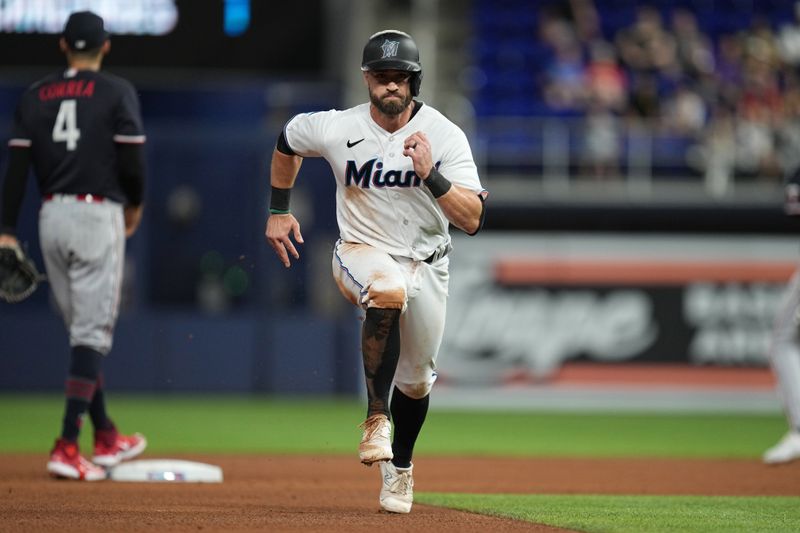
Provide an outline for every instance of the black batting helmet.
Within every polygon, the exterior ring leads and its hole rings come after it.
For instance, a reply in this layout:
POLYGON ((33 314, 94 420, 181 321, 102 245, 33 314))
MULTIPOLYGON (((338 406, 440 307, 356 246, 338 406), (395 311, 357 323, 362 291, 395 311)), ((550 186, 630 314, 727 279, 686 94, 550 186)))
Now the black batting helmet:
POLYGON ((361 67, 362 71, 386 70, 398 70, 411 72, 410 86, 412 96, 418 96, 422 77, 422 69, 419 57, 419 51, 415 42, 407 33, 396 30, 385 30, 375 33, 370 37, 363 50, 362 63, 361 67))

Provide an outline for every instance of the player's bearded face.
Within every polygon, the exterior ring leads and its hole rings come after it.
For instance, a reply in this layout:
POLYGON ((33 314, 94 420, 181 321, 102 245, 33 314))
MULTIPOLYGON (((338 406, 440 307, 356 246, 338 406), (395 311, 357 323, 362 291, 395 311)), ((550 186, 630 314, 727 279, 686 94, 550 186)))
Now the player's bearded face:
POLYGON ((382 113, 389 116, 395 116, 400 114, 408 107, 412 100, 409 84, 409 76, 404 73, 392 76, 393 71, 380 71, 371 75, 372 81, 368 84, 371 103, 382 113))

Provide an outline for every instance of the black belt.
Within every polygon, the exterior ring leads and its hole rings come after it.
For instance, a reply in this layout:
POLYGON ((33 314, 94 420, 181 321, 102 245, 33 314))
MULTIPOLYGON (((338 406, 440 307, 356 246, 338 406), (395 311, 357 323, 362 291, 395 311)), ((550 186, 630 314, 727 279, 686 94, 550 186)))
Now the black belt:
POLYGON ((435 262, 448 255, 452 251, 452 247, 449 242, 446 246, 438 248, 437 250, 432 253, 429 257, 424 260, 425 263, 430 264, 435 262))

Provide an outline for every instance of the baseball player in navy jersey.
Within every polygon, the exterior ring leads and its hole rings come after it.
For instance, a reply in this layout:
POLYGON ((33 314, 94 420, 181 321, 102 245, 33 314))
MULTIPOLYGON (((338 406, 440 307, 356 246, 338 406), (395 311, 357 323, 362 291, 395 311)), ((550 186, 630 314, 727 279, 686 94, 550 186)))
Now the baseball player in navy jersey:
POLYGON ((99 72, 103 58, 110 50, 109 36, 100 17, 87 11, 70 15, 59 44, 67 59, 68 67, 35 83, 24 93, 17 105, 9 147, 9 162, 3 188, 0 245, 18 246, 16 227, 29 168, 32 163, 42 198, 39 220, 40 243, 52 292, 69 334, 71 357, 65 389, 66 403, 61 436, 55 441, 46 469, 53 476, 92 481, 106 478, 106 468, 142 453, 147 443, 141 434, 121 435, 106 412, 101 362, 110 349, 119 306, 126 238, 135 232, 141 220, 144 176, 143 132, 137 93, 127 80, 99 72), (94 429, 94 454, 90 463, 78 451, 78 438, 83 416, 88 410, 94 429))
POLYGON ((266 238, 286 267, 300 257, 295 244, 303 242, 299 223, 290 211, 290 193, 304 157, 325 157, 336 179, 336 212, 340 234, 332 256, 333 277, 345 298, 365 310, 361 343, 368 401, 359 453, 362 464, 380 463, 382 482, 379 503, 385 511, 408 514, 413 502, 412 452, 428 411, 430 390, 436 378, 436 359, 444 328, 449 276, 450 224, 473 236, 483 224, 485 196, 466 136, 462 130, 430 106, 417 99, 423 75, 417 45, 409 35, 392 29, 371 35, 363 50, 362 71, 371 101, 348 109, 296 115, 286 123, 272 156, 270 213, 266 226, 266 238))
MULTIPOLYGON (((764 463, 778 464, 800 459, 800 268, 792 277, 786 289, 781 306, 776 316, 769 356, 772 369, 777 379, 778 390, 790 429, 777 444, 765 452, 763 456, 764 463)), ((787 181, 785 189, 785 212, 791 216, 800 216, 800 168, 787 181)))

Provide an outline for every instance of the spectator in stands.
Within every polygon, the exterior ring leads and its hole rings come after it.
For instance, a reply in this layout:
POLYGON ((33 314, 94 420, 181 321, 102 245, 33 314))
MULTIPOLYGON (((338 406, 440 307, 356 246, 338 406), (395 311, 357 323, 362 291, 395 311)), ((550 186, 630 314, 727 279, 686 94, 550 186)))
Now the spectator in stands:
POLYGON ((555 110, 576 111, 583 109, 586 100, 587 90, 584 79, 584 73, 585 67, 580 47, 572 35, 565 34, 560 41, 554 43, 553 58, 545 71, 545 77, 544 98, 548 105, 555 110))
POLYGON ((778 39, 772 28, 768 19, 760 15, 755 15, 750 27, 744 34, 745 42, 745 55, 750 58, 756 59, 761 62, 771 69, 778 69, 781 63, 781 58, 778 49, 778 39))
POLYGON ((737 107, 737 144, 738 168, 748 174, 769 178, 782 177, 782 172, 778 164, 775 142, 775 128, 778 123, 783 106, 773 49, 764 36, 763 29, 755 28, 756 32, 748 34, 743 72, 742 88, 737 107))
POLYGON ((680 71, 676 74, 682 79, 687 79, 697 83, 714 72, 714 57, 711 39, 705 34, 700 31, 695 14, 686 8, 677 7, 672 11, 671 22, 671 29, 676 45, 677 66, 680 71))
POLYGON ((590 43, 598 39, 602 39, 600 19, 599 13, 595 5, 594 0, 569 0, 569 10, 575 29, 578 40, 582 43, 590 43))
POLYGON ((657 9, 649 5, 644 5, 637 8, 636 19, 632 25, 619 31, 616 36, 616 44, 623 64, 636 77, 641 73, 656 74, 674 69, 677 61, 675 39, 664 26, 661 14, 657 9))
POLYGON ((655 74, 640 74, 632 78, 630 87, 629 100, 630 104, 627 110, 627 115, 629 119, 637 121, 647 121, 654 123, 661 115, 661 109, 660 98, 658 90, 658 82, 655 74))
POLYGON ((743 77, 744 49, 741 36, 737 34, 723 34, 719 36, 715 63, 714 76, 716 91, 715 98, 725 105, 735 106, 739 99, 743 77))
POLYGON ((731 189, 731 183, 736 165, 736 128, 734 118, 735 114, 733 110, 723 103, 718 103, 715 107, 706 129, 705 134, 701 139, 701 143, 690 150, 690 164, 704 176, 705 189, 712 197, 721 197, 727 195, 731 189))
POLYGON ((571 20, 569 10, 561 3, 554 4, 550 3, 541 7, 539 11, 539 24, 537 37, 541 43, 551 50, 557 50, 567 45, 580 42, 574 22, 571 20))
POLYGON ((753 106, 742 106, 737 116, 736 133, 737 147, 736 151, 737 157, 737 169, 750 176, 766 178, 780 176, 770 112, 766 107, 758 105, 753 106))
POLYGON ((686 83, 680 83, 674 93, 670 95, 666 102, 663 117, 664 125, 669 132, 677 135, 691 137, 699 137, 703 132, 706 122, 707 114, 706 103, 702 97, 686 83))
POLYGON ((587 111, 585 122, 585 130, 583 136, 583 173, 597 179, 605 180, 619 177, 619 162, 621 154, 621 143, 618 119, 601 101, 593 98, 587 111))
POLYGON ((778 156, 778 163, 785 174, 800 167, 800 81, 797 74, 792 71, 786 78, 779 123, 777 127, 776 136, 778 156))
POLYGON ((589 51, 590 59, 585 72, 585 82, 588 92, 588 102, 597 103, 600 107, 616 111, 623 111, 627 103, 627 78, 623 70, 618 63, 613 45, 605 40, 599 39, 591 42, 589 51))
POLYGON ((645 120, 655 127, 661 115, 661 87, 665 78, 664 72, 676 72, 676 48, 674 38, 664 26, 660 10, 650 5, 642 5, 637 8, 635 20, 633 24, 618 31, 614 38, 622 66, 626 69, 629 78, 630 88, 628 117, 638 121, 645 120))
POLYGON ((794 20, 781 26, 777 38, 777 47, 779 55, 782 61, 791 66, 796 66, 800 65, 800 2, 796 2, 794 6, 794 20))

